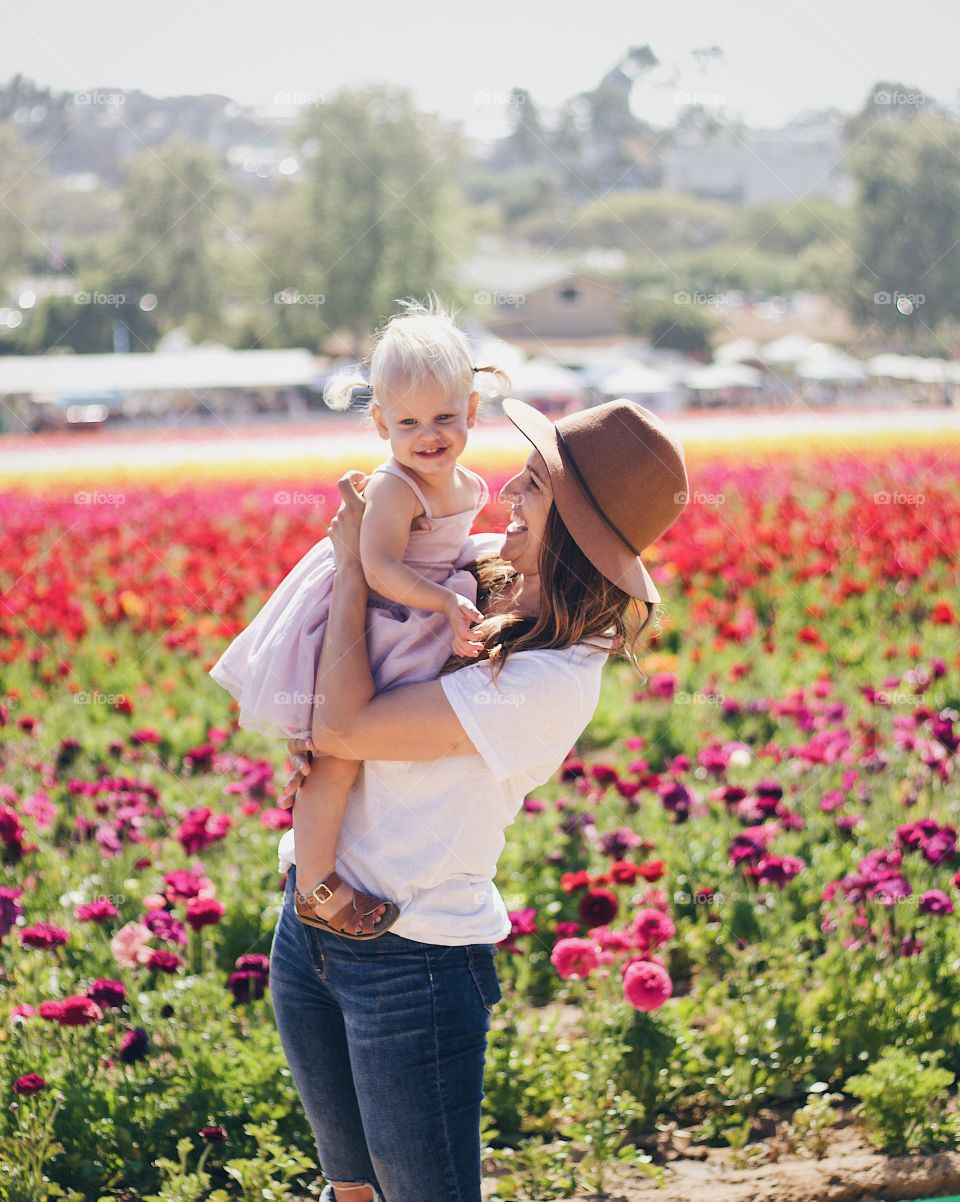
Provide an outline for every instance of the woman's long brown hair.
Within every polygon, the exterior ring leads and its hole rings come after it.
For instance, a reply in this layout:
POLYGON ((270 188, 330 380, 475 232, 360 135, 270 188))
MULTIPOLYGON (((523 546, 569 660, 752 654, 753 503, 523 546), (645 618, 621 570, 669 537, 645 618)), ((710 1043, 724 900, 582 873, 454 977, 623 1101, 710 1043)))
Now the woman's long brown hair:
MULTIPOLYGON (((485 659, 491 661, 496 677, 509 655, 521 650, 565 648, 584 641, 613 638, 612 651, 635 662, 640 637, 653 620, 654 610, 651 604, 637 600, 636 607, 643 606, 644 614, 640 621, 629 621, 628 614, 634 599, 607 579, 584 554, 564 524, 555 505, 550 505, 540 550, 540 606, 535 619, 512 612, 491 615, 472 629, 484 644, 484 650, 475 658, 451 656, 442 669, 442 674, 485 659)), ((520 575, 513 566, 496 554, 486 554, 467 567, 478 580, 478 607, 482 612, 496 598, 507 593, 520 575)))

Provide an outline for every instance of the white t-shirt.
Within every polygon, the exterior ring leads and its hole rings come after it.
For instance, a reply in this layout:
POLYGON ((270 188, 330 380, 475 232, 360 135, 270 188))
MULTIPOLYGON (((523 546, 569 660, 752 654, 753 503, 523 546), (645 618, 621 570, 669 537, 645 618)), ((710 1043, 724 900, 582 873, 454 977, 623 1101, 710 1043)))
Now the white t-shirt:
MULTIPOLYGON (((337 850, 338 872, 347 882, 374 895, 396 901, 402 912, 390 931, 411 940, 446 945, 498 942, 510 932, 510 920, 493 878, 505 841, 504 829, 515 819, 525 797, 554 774, 596 711, 607 650, 582 643, 565 649, 522 651, 509 655, 495 683, 488 663, 472 664, 440 678, 443 691, 478 753, 426 761, 365 761, 352 790, 337 850)), ((290 827, 277 847, 280 873, 295 861, 294 832, 290 827)))

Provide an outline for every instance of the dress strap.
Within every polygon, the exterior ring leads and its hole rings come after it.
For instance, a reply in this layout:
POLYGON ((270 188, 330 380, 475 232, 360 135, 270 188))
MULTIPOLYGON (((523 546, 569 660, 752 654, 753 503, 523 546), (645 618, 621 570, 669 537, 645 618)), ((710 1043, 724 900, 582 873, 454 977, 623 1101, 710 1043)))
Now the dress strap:
POLYGON ((423 507, 425 517, 429 520, 433 518, 428 503, 420 487, 391 457, 382 464, 375 468, 375 472, 379 471, 396 476, 403 480, 414 493, 423 507))

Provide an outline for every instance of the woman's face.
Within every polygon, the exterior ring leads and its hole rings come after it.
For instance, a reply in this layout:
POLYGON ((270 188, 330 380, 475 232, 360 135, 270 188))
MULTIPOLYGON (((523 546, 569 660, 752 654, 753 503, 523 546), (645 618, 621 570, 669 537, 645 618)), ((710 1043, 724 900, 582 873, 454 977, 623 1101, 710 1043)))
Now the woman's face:
POLYGON ((537 575, 539 571, 539 555, 552 498, 552 490, 548 474, 542 458, 536 450, 532 450, 522 470, 505 483, 500 493, 500 500, 511 505, 510 521, 500 555, 524 575, 537 575))

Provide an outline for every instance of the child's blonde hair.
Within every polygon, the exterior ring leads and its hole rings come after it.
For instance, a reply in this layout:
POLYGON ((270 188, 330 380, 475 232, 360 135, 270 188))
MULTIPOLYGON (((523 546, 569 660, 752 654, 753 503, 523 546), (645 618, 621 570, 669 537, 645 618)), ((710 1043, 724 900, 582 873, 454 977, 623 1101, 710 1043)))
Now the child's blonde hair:
POLYGON ((509 376, 495 365, 475 366, 466 337, 455 323, 453 310, 448 310, 434 293, 429 293, 427 306, 412 298, 397 300, 402 310, 391 316, 375 335, 375 345, 370 361, 370 385, 353 368, 338 372, 325 383, 323 401, 334 410, 346 410, 354 402, 369 404, 372 399, 379 399, 388 392, 415 388, 425 379, 431 378, 446 399, 461 399, 463 387, 491 396, 508 394, 512 386, 509 376), (488 373, 488 381, 483 388, 475 380, 475 373, 488 373))

